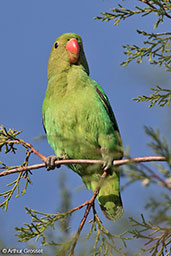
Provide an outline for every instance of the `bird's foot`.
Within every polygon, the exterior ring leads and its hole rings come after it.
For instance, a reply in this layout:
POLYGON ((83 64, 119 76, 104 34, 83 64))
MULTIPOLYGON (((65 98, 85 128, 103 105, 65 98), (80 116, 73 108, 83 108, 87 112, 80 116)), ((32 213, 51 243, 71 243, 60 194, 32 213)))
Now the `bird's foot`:
POLYGON ((61 160, 63 158, 60 158, 54 155, 50 155, 52 156, 48 156, 45 162, 45 164, 47 171, 52 170, 56 169, 55 168, 55 167, 60 168, 60 163, 59 165, 55 165, 55 161, 57 160, 61 160))
POLYGON ((103 170, 107 172, 110 176, 111 175, 113 174, 113 171, 111 167, 112 164, 108 162, 104 162, 103 166, 103 170))
POLYGON ((110 175, 114 174, 113 173, 113 172, 112 168, 111 168, 113 164, 111 163, 113 163, 113 159, 114 158, 105 156, 104 158, 103 169, 105 171, 110 175))

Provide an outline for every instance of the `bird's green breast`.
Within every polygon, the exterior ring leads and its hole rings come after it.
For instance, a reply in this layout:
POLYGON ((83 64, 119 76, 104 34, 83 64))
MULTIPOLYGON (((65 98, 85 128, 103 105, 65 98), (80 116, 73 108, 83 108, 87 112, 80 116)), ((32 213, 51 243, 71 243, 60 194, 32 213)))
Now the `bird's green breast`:
POLYGON ((99 141, 99 133, 103 130, 112 130, 112 126, 109 121, 109 118, 97 96, 96 90, 87 74, 75 65, 69 72, 65 72, 58 74, 49 80, 49 83, 43 105, 43 117, 49 143, 52 147, 57 155, 59 156, 64 153, 71 158, 92 158, 96 159, 101 157, 99 141))

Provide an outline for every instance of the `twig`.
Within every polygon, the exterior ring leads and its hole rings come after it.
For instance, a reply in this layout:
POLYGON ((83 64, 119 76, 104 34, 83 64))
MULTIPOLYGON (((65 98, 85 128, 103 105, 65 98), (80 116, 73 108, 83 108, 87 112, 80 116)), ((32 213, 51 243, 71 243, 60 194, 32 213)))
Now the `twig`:
POLYGON ((164 187, 169 188, 171 188, 167 185, 169 184, 159 176, 150 168, 142 163, 139 164, 148 171, 152 176, 153 177, 162 183, 164 187))
MULTIPOLYGON (((146 0, 139 0, 142 2, 148 5, 153 9, 157 10, 157 9, 153 4, 146 0)), ((165 14, 165 16, 168 16, 166 17, 171 18, 171 16, 166 12, 164 8, 161 8, 164 10, 165 14)))
MULTIPOLYGON (((95 215, 95 208, 94 203, 95 199, 97 196, 99 192, 102 185, 103 181, 106 177, 109 174, 105 171, 104 171, 100 178, 99 184, 98 185, 96 189, 93 194, 92 198, 88 201, 83 204, 84 206, 87 202, 87 207, 85 211, 84 215, 82 219, 79 227, 75 237, 75 240, 69 253, 68 256, 70 256, 74 255, 74 250, 78 240, 81 232, 88 216, 90 211, 91 207, 93 208, 93 212, 95 215)), ((80 204, 79 209, 82 208, 82 204, 81 206, 80 204)))
POLYGON ((156 9, 158 9, 156 7, 152 5, 153 4, 146 0, 139 0, 142 2, 150 6, 151 8, 156 9))
MULTIPOLYGON (((45 162, 46 160, 46 156, 45 156, 38 151, 29 143, 21 139, 15 139, 17 140, 12 140, 11 144, 12 143, 17 144, 22 144, 24 147, 29 148, 30 148, 30 153, 32 152, 38 156, 38 158, 39 156, 41 160, 45 162)), ((3 143, 4 142, 0 142, 0 147, 3 143)))
POLYGON ((38 151, 29 143, 28 143, 21 139, 19 139, 19 142, 25 146, 29 147, 33 153, 34 153, 38 156, 39 156, 42 161, 45 162, 47 157, 42 154, 38 151))
MULTIPOLYGON (((127 159, 118 160, 114 160, 113 163, 114 166, 119 166, 124 165, 130 163, 148 162, 155 161, 166 161, 166 158, 162 156, 147 156, 145 157, 139 157, 127 159)), ((66 164, 64 165, 75 164, 102 164, 105 162, 101 160, 77 159, 66 159, 64 160, 56 160, 55 163, 56 167, 58 165, 66 164)), ((39 169, 45 167, 45 163, 42 163, 38 164, 27 166, 20 167, 8 170, 8 169, 1 172, 0 173, 0 177, 15 173, 32 170, 39 169)), ((44 160, 45 159, 47 158, 41 154, 37 151, 41 156, 44 160)), ((33 152, 35 153, 35 149, 33 152)))

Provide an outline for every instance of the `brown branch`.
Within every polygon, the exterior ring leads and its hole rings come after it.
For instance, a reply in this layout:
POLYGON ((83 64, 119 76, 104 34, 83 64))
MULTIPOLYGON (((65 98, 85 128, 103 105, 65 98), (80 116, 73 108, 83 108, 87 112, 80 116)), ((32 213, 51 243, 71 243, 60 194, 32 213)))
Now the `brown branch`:
POLYGON ((44 163, 46 161, 47 157, 42 154, 38 151, 29 143, 28 143, 21 139, 17 140, 20 141, 18 142, 25 146, 29 147, 31 150, 31 152, 35 153, 39 158, 40 156, 40 158, 44 163))
MULTIPOLYGON (((119 166, 124 165, 130 163, 148 162, 155 161, 166 161, 166 158, 162 156, 147 156, 145 157, 139 157, 127 159, 118 160, 114 160, 113 163, 114 166, 119 166)), ((101 160, 97 160, 79 159, 66 159, 64 160, 56 160, 55 163, 56 167, 58 165, 66 164, 64 165, 75 164, 102 164, 105 162, 101 160)), ((38 169, 45 167, 45 163, 39 163, 41 164, 36 164, 28 166, 24 166, 12 169, 8 169, 1 172, 0 173, 0 177, 15 173, 21 172, 38 169)), ((43 159, 45 159, 47 158, 37 151, 38 153, 38 154, 34 152, 36 151, 35 148, 33 152, 38 155, 39 153, 39 156, 43 157, 43 159)))
MULTIPOLYGON (((29 143, 24 141, 24 140, 16 138, 16 140, 15 140, 8 141, 8 144, 10 144, 10 142, 14 144, 20 144, 24 146, 26 148, 30 148, 30 151, 37 155, 39 157, 40 157, 41 160, 45 162, 46 160, 46 156, 45 156, 38 151, 29 143)), ((3 145, 4 142, 2 142, 1 141, 0 146, 3 145)))
POLYGON ((78 240, 81 232, 86 221, 88 216, 91 209, 92 208, 93 208, 93 212, 95 215, 95 211, 94 202, 99 192, 102 185, 103 181, 106 177, 109 174, 105 171, 104 171, 100 178, 99 183, 96 189, 93 194, 92 198, 88 201, 81 205, 75 208, 79 209, 86 205, 87 203, 87 207, 86 209, 83 217, 81 221, 80 225, 76 234, 74 242, 70 251, 68 255, 69 256, 75 255, 74 254, 74 250, 78 240))
MULTIPOLYGON (((157 9, 153 4, 146 0, 139 0, 142 2, 148 5, 153 9, 157 10, 157 9)), ((169 18, 171 18, 171 16, 165 11, 164 7, 162 8, 165 13, 165 17, 166 16, 169 18)))

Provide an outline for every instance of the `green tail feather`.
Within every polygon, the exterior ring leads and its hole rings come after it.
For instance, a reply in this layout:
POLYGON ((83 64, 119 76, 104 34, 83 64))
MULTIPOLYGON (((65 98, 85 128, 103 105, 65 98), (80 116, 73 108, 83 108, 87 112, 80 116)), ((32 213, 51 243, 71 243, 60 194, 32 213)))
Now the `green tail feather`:
MULTIPOLYGON (((120 194, 120 187, 119 174, 119 170, 115 168, 114 170, 113 168, 113 174, 106 177, 97 196, 98 201, 101 208, 105 216, 110 220, 114 221, 120 218, 123 214, 123 208, 121 199, 120 194)), ((90 178, 87 184, 87 179, 83 178, 83 180, 87 186, 87 187, 92 189, 93 193, 94 192, 99 182, 100 175, 95 174, 93 178, 91 176, 91 181, 90 178)))
POLYGON ((113 183, 117 183, 116 182, 113 178, 113 181, 108 181, 108 178, 110 179, 111 177, 107 177, 107 179, 105 182, 105 183, 100 190, 99 194, 97 197, 99 204, 104 215, 110 220, 114 221, 120 218, 123 214, 123 208, 119 190, 118 191, 114 191, 113 188, 113 183))

